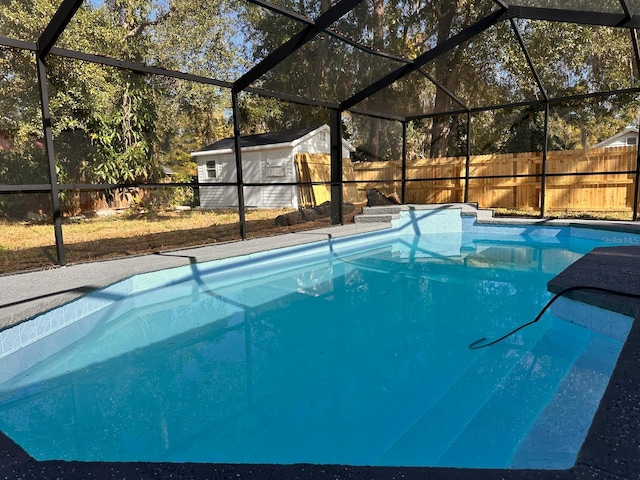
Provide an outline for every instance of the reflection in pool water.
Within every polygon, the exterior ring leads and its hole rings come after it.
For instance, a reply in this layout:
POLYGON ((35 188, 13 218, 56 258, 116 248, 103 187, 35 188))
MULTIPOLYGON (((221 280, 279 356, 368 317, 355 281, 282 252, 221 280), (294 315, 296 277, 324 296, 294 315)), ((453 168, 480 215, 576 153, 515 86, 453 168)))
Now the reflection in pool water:
MULTIPOLYGON (((275 262, 259 268, 233 269, 200 275, 124 296, 18 351, 21 358, 42 359, 10 374, 16 359, 7 354, 3 359, 4 380, 0 385, 0 428, 38 459, 252 463, 330 463, 358 465, 411 465, 503 468, 508 467, 566 468, 572 466, 624 339, 609 337, 552 315, 494 347, 474 352, 466 347, 476 338, 496 336, 534 317, 550 297, 545 282, 598 243, 566 236, 478 235, 471 233, 393 237, 387 242, 288 262, 275 262)), ((630 322, 619 314, 612 321, 630 322)))

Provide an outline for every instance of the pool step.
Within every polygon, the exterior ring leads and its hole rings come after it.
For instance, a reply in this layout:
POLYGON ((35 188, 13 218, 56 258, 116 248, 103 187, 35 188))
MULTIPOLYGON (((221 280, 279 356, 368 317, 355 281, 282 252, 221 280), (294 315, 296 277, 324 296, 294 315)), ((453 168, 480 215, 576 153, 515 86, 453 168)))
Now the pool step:
MULTIPOLYGON (((509 350, 500 345, 501 354, 490 350, 482 351, 477 359, 438 401, 427 407, 426 411, 398 438, 378 460, 378 465, 437 466, 475 467, 479 466, 496 467, 494 458, 479 458, 475 452, 486 448, 477 449, 478 443, 497 442, 495 453, 509 458, 516 446, 517 440, 508 440, 522 437, 533 421, 526 407, 530 397, 539 400, 540 394, 545 398, 553 396, 554 389, 545 388, 542 392, 527 391, 527 381, 523 387, 513 382, 531 373, 531 368, 536 368, 539 360, 553 364, 550 372, 554 383, 566 373, 566 361, 561 361, 559 366, 546 353, 550 348, 548 335, 537 341, 528 354, 521 356, 517 355, 518 345, 509 350), (512 423, 524 422, 508 434, 507 440, 491 440, 499 418, 509 418, 512 423), (493 382, 481 380, 488 376, 502 379, 496 389, 493 382), (515 410, 507 408, 515 402, 519 405, 515 410), (514 395, 519 387, 524 389, 520 395, 514 395), (514 419, 524 412, 529 415, 514 419), (468 402, 471 396, 474 402, 468 402), (506 410, 505 416, 500 415, 506 410)), ((571 361, 580 353, 567 348, 566 353, 571 361)), ((536 401, 536 406, 535 413, 540 407, 536 401)))
POLYGON ((536 420, 534 425, 520 444, 511 464, 511 468, 547 469, 552 460, 554 468, 567 469, 573 465, 607 385, 611 374, 616 364, 622 341, 598 335, 593 337, 582 354, 562 381, 557 394, 536 420))
POLYGON ((464 429, 471 419, 494 392, 494 385, 490 382, 479 382, 478 379, 490 373, 494 378, 505 378, 517 365, 519 357, 510 354, 512 349, 503 349, 503 354, 498 355, 488 350, 477 352, 477 357, 442 396, 432 404, 425 405, 425 409, 407 429, 388 448, 378 461, 377 465, 430 466, 436 466, 439 458, 447 448, 464 429), (472 394, 472 402, 470 402, 470 390, 472 394), (473 389, 468 388, 473 384, 473 389))
POLYGON ((439 459, 437 464, 442 466, 453 465, 463 467, 486 468, 509 467, 513 456, 544 407, 552 401, 560 384, 584 349, 590 335, 588 331, 577 329, 562 321, 554 321, 554 325, 547 333, 510 373, 452 443, 439 459), (484 452, 491 451, 491 456, 479 453, 477 445, 482 443, 484 452), (503 431, 499 438, 493 433, 497 430, 503 431), (508 458, 508 464, 499 465, 503 460, 508 458))
POLYGON ((363 207, 363 213, 354 217, 354 223, 389 223, 395 219, 400 218, 401 206, 387 206, 383 207, 363 207))

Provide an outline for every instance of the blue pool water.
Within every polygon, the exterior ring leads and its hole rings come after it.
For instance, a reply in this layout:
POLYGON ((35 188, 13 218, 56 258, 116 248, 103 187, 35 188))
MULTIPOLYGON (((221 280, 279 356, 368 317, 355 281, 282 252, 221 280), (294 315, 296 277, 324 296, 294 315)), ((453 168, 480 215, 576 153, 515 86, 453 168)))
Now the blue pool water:
POLYGON ((494 338, 533 318, 550 298, 545 282, 602 241, 561 234, 529 235, 474 231, 400 236, 338 249, 329 242, 322 255, 302 250, 292 261, 272 254, 257 266, 250 262, 227 268, 180 270, 177 278, 127 295, 97 292, 109 301, 0 360, 0 429, 38 459, 250 463, 321 463, 363 465, 446 466, 482 468, 568 468, 573 464, 624 340, 547 313, 540 322, 489 348, 471 351, 467 346, 480 337, 494 338))

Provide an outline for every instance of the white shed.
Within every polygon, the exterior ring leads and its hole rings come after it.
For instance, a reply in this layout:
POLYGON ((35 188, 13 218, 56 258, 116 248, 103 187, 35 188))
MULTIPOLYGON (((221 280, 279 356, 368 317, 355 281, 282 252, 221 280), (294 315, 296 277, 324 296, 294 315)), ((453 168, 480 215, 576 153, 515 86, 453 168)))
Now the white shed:
POLYGON ((627 126, 626 128, 614 135, 593 146, 592 148, 608 148, 617 147, 636 146, 638 138, 638 128, 631 126, 627 126))
MULTIPOLYGON (((302 129, 244 136, 239 137, 242 150, 243 183, 286 183, 299 181, 296 174, 295 161, 296 155, 304 153, 313 154, 330 154, 330 127, 325 125, 302 129)), ((232 136, 221 140, 190 154, 198 163, 198 179, 200 183, 232 183, 237 182, 234 140, 232 136)), ((271 186, 244 186, 244 201, 247 208, 273 208, 286 207, 299 208, 300 202, 298 197, 299 187, 294 185, 275 185, 271 186)), ((200 186, 200 206, 205 209, 230 208, 238 206, 237 187, 233 185, 222 185, 214 187, 200 186)), ((348 158, 355 148, 343 139, 342 144, 343 158, 348 158)))

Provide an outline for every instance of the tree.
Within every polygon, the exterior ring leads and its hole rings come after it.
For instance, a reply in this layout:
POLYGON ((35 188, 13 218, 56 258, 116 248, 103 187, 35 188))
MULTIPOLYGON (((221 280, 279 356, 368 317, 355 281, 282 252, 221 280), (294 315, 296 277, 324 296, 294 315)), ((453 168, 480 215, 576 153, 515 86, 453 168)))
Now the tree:
MULTIPOLYGON (((49 183, 48 166, 41 137, 42 123, 39 108, 37 78, 35 67, 35 58, 32 53, 8 48, 0 48, 0 183, 7 185, 36 184, 49 183)), ((28 211, 49 211, 48 197, 41 195, 0 195, 0 216, 6 215, 22 217, 28 211)))
MULTIPOLYGON (((160 166, 169 164, 185 175, 194 174, 189 152, 231 133, 230 92, 222 88, 160 76, 148 76, 49 55, 47 65, 56 155, 61 181, 125 183, 159 179, 160 166)), ((187 72, 216 79, 233 81, 306 26, 302 23, 254 4, 229 0, 186 1, 110 0, 103 4, 87 2, 81 7, 58 42, 59 46, 187 72)), ((429 131, 411 127, 409 142, 414 150, 433 156, 457 155, 464 148, 466 116, 448 114, 460 107, 447 90, 470 108, 543 98, 509 22, 504 21, 435 59, 422 69, 444 88, 438 88, 418 72, 403 78, 365 102, 383 112, 395 107, 401 116, 412 101, 419 109, 443 114, 425 123, 429 131)), ((520 20, 516 23, 550 97, 636 86, 638 79, 628 30, 520 20)), ((468 0, 367 0, 333 25, 334 31, 370 47, 408 59, 417 57, 487 15, 495 6, 494 2, 472 2, 468 0)), ((325 31, 255 82, 253 86, 332 102, 345 100, 404 64, 402 60, 379 56, 339 40, 325 31)), ((0 100, 3 110, 0 127, 12 135, 15 153, 22 150, 28 162, 40 162, 41 154, 27 152, 41 128, 32 55, 5 48, 0 59, 0 100)), ((636 120, 636 98, 613 96, 552 107, 550 146, 560 148, 587 147, 636 120)), ((497 110, 491 115, 474 115, 472 140, 476 149, 499 151, 540 148, 544 139, 539 107, 497 110)), ((242 131, 248 133, 328 123, 328 110, 249 94, 240 95, 242 131)), ((400 123, 353 115, 345 121, 351 139, 369 159, 400 157, 400 123)), ((53 0, 4 1, 0 6, 0 29, 13 39, 36 40, 59 3, 53 0)), ((315 18, 332 7, 331 0, 285 0, 278 5, 315 18)))
MULTIPOLYGON (((521 21, 518 25, 547 92, 553 98, 626 88, 637 84, 638 77, 629 30, 546 22, 521 21)), ((575 101, 551 106, 550 135, 558 140, 551 148, 586 148, 615 133, 625 126, 636 122, 638 108, 634 95, 616 95, 575 101)))
MULTIPOLYGON (((146 77, 130 72, 50 55, 46 61, 59 177, 62 182, 96 182, 119 183, 148 181, 160 178, 160 162, 177 158, 190 162, 187 149, 191 151, 228 133, 229 95, 218 88, 160 77, 146 77)), ((110 0, 103 4, 85 3, 76 14, 58 42, 59 46, 106 55, 140 63, 158 65, 214 78, 232 77, 232 71, 242 68, 238 49, 231 45, 228 35, 232 17, 227 10, 229 2, 209 1, 197 4, 183 0, 158 4, 142 0, 110 0), (183 33, 189 28, 200 40, 196 43, 183 33)), ((57 7, 56 2, 49 0, 11 3, 3 9, 2 26, 10 37, 36 39, 57 7)), ((41 123, 38 114, 14 119, 16 131, 41 131, 41 123)), ((15 89, 36 76, 32 73, 13 72, 11 81, 3 84, 4 99, 9 88, 15 89)), ((37 89, 27 94, 31 107, 39 108, 37 89)))

